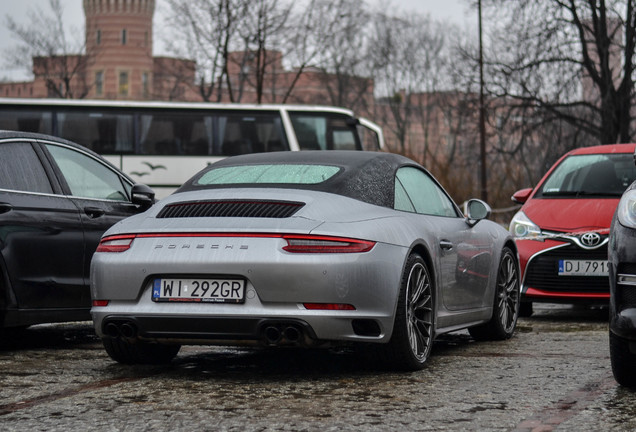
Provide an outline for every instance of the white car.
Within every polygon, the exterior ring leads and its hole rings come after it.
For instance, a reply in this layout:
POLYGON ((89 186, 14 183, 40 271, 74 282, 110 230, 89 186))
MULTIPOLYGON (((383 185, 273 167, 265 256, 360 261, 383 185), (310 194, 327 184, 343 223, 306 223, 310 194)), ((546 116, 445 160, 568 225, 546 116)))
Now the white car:
POLYGON ((397 368, 411 370, 423 367, 437 335, 466 327, 478 339, 507 339, 514 333, 519 308, 519 269, 516 246, 507 230, 486 219, 491 209, 478 199, 470 201, 466 218, 434 178, 418 164, 402 156, 385 153, 335 151, 331 152, 286 152, 237 156, 218 162, 201 171, 174 193, 142 214, 123 220, 104 235, 91 264, 94 326, 111 358, 122 363, 147 363, 171 361, 181 344, 250 343, 277 345, 331 346, 340 344, 371 343, 397 368))

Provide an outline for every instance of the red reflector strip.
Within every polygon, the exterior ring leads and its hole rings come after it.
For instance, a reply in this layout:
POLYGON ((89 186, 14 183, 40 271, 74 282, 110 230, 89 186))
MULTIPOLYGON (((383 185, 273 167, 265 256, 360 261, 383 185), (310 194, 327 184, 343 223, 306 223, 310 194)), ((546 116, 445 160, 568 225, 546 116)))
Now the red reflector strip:
POLYGON ((553 292, 541 290, 529 287, 525 292, 525 296, 532 297, 542 297, 549 298, 570 299, 582 298, 591 299, 601 299, 606 300, 610 298, 610 292, 598 293, 574 292, 553 292))
POLYGON ((238 237, 241 238, 282 238, 284 234, 256 233, 220 233, 196 232, 182 233, 176 232, 178 233, 143 233, 135 235, 135 237, 142 238, 189 238, 187 237, 196 238, 201 237, 224 238, 238 237))
POLYGON ((350 304, 342 304, 320 303, 303 303, 304 307, 309 310, 357 310, 354 306, 350 304))
POLYGON ((109 300, 93 300, 92 302, 92 306, 97 307, 103 307, 108 306, 109 302, 109 300))

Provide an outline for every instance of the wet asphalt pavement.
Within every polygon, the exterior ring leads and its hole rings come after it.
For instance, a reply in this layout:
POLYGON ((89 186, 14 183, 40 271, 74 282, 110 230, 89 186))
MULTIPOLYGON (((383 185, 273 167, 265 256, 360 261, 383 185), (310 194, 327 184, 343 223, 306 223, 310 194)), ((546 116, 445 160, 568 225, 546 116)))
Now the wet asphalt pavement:
POLYGON ((268 431, 413 430, 420 431, 459 430, 484 431, 636 431, 636 393, 619 387, 612 377, 608 349, 607 311, 536 304, 534 317, 520 319, 516 335, 506 342, 474 342, 465 331, 440 338, 425 369, 415 373, 398 373, 382 370, 367 356, 351 351, 340 352, 281 349, 273 350, 184 346, 171 366, 122 366, 110 360, 89 323, 34 326, 20 333, 0 336, 0 431, 142 431, 151 430, 268 431))

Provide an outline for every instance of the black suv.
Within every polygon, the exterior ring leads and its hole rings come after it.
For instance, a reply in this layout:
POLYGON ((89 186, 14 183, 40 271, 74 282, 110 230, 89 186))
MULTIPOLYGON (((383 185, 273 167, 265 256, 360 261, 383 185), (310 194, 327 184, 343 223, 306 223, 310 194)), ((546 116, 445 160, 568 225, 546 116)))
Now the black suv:
POLYGON ((623 194, 614 216, 611 227, 608 255, 609 261, 610 301, 610 321, 609 325, 610 353, 612 368, 615 379, 620 384, 627 387, 636 387, 636 181, 623 194))
POLYGON ((74 143, 46 135, 8 131, 0 131, 0 327, 22 327, 38 323, 89 320, 91 304, 89 285, 90 260, 104 231, 119 220, 147 209, 154 201, 154 193, 146 185, 135 185, 132 180, 94 152, 74 143))

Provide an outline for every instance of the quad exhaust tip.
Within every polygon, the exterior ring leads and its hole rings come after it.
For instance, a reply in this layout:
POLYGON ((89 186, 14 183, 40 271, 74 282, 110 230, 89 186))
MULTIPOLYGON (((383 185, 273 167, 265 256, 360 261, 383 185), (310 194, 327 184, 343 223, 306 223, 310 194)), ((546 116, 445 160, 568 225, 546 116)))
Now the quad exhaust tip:
POLYGON ((137 327, 133 322, 127 321, 120 322, 116 321, 110 321, 105 324, 103 328, 104 335, 114 338, 119 338, 121 337, 131 339, 135 338, 137 335, 137 327))

